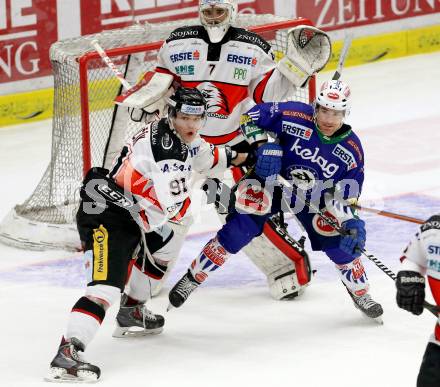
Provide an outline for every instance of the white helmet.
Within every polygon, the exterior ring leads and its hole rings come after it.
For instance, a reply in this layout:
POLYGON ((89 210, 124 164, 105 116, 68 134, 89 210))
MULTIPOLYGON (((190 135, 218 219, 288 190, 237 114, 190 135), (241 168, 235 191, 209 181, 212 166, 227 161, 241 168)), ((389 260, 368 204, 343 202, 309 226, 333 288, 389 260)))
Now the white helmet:
POLYGON ((349 113, 350 105, 349 99, 351 92, 349 86, 345 83, 341 81, 337 80, 331 80, 323 83, 320 90, 315 102, 316 105, 322 106, 333 110, 344 111, 348 114, 349 113))
POLYGON ((199 0, 199 15, 200 21, 207 31, 211 42, 213 43, 217 43, 221 41, 228 30, 230 25, 234 22, 237 12, 237 7, 236 0, 199 0), (218 15, 217 18, 213 17, 209 17, 204 13, 208 10, 214 8, 220 9, 224 10, 225 13, 218 15))

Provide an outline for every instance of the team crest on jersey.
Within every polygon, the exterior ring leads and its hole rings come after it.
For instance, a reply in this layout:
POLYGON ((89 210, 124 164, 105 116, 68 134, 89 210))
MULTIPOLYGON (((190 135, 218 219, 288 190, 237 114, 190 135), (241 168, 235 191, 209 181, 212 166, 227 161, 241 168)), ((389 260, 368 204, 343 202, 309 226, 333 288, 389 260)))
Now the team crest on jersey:
POLYGON ((298 137, 304 140, 309 141, 312 135, 312 129, 305 126, 287 121, 282 121, 282 131, 287 133, 288 134, 293 136, 298 137))
MULTIPOLYGON (((323 236, 330 237, 339 235, 339 233, 330 225, 318 214, 315 214, 312 220, 312 224, 314 229, 318 234, 323 236)), ((336 218, 329 212, 328 211, 324 211, 324 215, 334 221, 338 224, 338 222, 336 218)))
POLYGON ((351 152, 340 144, 336 144, 338 145, 333 149, 332 154, 339 158, 339 159, 347 165, 347 170, 349 170, 353 169, 357 167, 357 164, 354 156, 352 152, 351 152))
POLYGON ((299 165, 292 165, 287 169, 287 173, 291 176, 291 179, 294 185, 300 189, 306 191, 311 190, 315 185, 318 177, 315 171, 311 168, 305 166, 299 165))
POLYGON ((207 103, 207 116, 212 117, 223 119, 227 119, 231 111, 226 97, 222 91, 210 82, 204 82, 198 87, 201 91, 207 103))

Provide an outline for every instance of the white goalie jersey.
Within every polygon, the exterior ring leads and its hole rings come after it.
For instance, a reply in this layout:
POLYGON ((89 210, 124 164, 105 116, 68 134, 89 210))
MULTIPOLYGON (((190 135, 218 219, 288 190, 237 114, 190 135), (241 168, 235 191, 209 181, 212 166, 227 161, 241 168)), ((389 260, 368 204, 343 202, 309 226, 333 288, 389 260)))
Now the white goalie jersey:
POLYGON ((266 41, 256 34, 240 28, 230 27, 222 41, 215 44, 210 42, 207 32, 203 26, 190 26, 176 29, 162 46, 158 55, 158 65, 155 71, 172 75, 177 83, 185 87, 197 87, 203 94, 207 102, 207 121, 200 133, 205 140, 213 144, 236 144, 244 140, 238 127, 241 114, 247 111, 256 103, 267 101, 279 101, 295 93, 295 87, 278 71, 270 45, 266 41))
POLYGON ((134 195, 142 209, 141 215, 146 232, 161 226, 169 220, 181 223, 189 212, 191 188, 189 181, 194 171, 208 175, 224 170, 228 165, 228 156, 226 147, 216 147, 206 142, 199 136, 189 145, 185 144, 169 127, 166 118, 152 123, 135 135, 129 143, 122 149, 121 153, 114 163, 109 175, 118 185, 134 195))

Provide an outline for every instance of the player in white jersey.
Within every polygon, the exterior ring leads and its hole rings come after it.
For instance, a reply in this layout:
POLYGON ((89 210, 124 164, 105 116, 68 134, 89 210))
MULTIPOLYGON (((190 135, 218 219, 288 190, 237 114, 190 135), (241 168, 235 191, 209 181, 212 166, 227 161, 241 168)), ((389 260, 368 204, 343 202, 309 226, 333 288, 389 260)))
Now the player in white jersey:
POLYGON ((85 361, 77 352, 84 350, 94 337, 104 318, 107 310, 119 297, 121 292, 125 289, 117 319, 116 337, 143 335, 162 332, 165 318, 149 311, 145 306, 150 291, 144 287, 150 282, 146 280, 130 282, 125 288, 128 270, 131 266, 131 278, 144 277, 151 279, 166 269, 167 261, 177 253, 183 240, 181 235, 175 235, 167 221, 183 222, 190 203, 190 188, 187 184, 193 170, 209 174, 245 160, 247 154, 234 152, 228 147, 216 147, 201 139, 198 133, 204 122, 206 106, 203 96, 197 89, 179 88, 171 98, 168 116, 150 124, 136 135, 123 149, 110 172, 101 168, 92 168, 84 179, 81 195, 82 200, 77 215, 77 224, 84 251, 87 285, 85 295, 76 302, 70 313, 68 324, 57 353, 50 365, 49 381, 91 382, 100 378, 100 368, 85 361))
MULTIPOLYGON (((328 36, 316 28, 305 26, 295 28, 288 33, 288 46, 286 56, 276 64, 270 44, 255 33, 233 26, 237 10, 236 0, 201 0, 199 4, 200 25, 182 27, 174 30, 159 51, 156 72, 171 77, 175 85, 199 88, 207 101, 207 121, 200 133, 205 140, 213 144, 227 144, 232 146, 234 150, 247 152, 249 148, 239 129, 239 117, 255 104, 267 101, 280 101, 294 95, 297 88, 305 85, 310 77, 324 67, 330 56, 331 48, 328 36)), ((286 299, 296 297, 302 290, 295 272, 308 264, 303 262, 293 261, 290 257, 300 255, 294 246, 290 243, 292 239, 281 224, 272 221, 268 222, 264 235, 252 241, 246 252, 252 260, 267 276, 272 296, 277 299, 286 299)), ((126 105, 152 111, 157 107, 157 101, 153 98, 143 105, 141 93, 128 92, 126 105), (140 97, 135 104, 137 93, 140 97)), ((235 181, 244 173, 236 168, 233 173, 235 181)))
MULTIPOLYGON (((420 315, 423 311, 423 305, 425 298, 425 276, 427 276, 431 291, 437 305, 440 306, 440 214, 433 216, 424 223, 405 249, 401 258, 401 267, 396 280, 397 293, 396 298, 398 306, 416 315, 420 315)), ((429 387, 440 386, 440 316, 436 323, 434 332, 431 336, 424 355, 417 380, 417 387, 429 387)))

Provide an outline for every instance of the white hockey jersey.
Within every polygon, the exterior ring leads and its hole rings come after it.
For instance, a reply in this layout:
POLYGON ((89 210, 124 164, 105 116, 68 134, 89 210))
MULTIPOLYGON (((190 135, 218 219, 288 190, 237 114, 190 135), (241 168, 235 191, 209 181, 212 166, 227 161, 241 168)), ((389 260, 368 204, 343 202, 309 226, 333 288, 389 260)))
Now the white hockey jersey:
POLYGON ((199 136, 189 145, 185 144, 169 127, 166 119, 153 122, 136 134, 128 144, 122 149, 121 153, 114 163, 109 175, 120 186, 134 195, 142 209, 141 215, 147 232, 152 229, 160 227, 167 221, 181 222, 187 213, 191 202, 191 188, 189 182, 191 175, 194 171, 207 175, 214 174, 227 168, 228 160, 226 148, 209 144, 199 136))
MULTIPOLYGON (((416 271, 423 275, 427 275, 430 288, 435 301, 436 305, 440 306, 440 214, 433 216, 424 223, 416 234, 411 240, 405 249, 401 258, 402 264, 400 270, 407 270, 416 271)), ((440 346, 440 317, 439 315, 434 333, 429 340, 440 346)))
POLYGON ((173 75, 176 82, 185 87, 197 87, 203 94, 207 101, 208 108, 207 121, 200 133, 205 140, 213 144, 235 144, 244 140, 239 129, 239 120, 241 115, 257 103, 268 101, 279 101, 293 95, 295 91, 294 86, 277 70, 270 44, 256 34, 240 28, 230 27, 223 40, 219 43, 214 44, 210 42, 207 32, 203 26, 189 26, 179 28, 172 32, 159 51, 156 71, 173 75))
POLYGON ((418 272, 423 275, 427 275, 440 281, 440 214, 432 217, 420 227, 420 229, 411 240, 404 251, 401 259, 403 267, 401 270, 413 270, 418 272))

